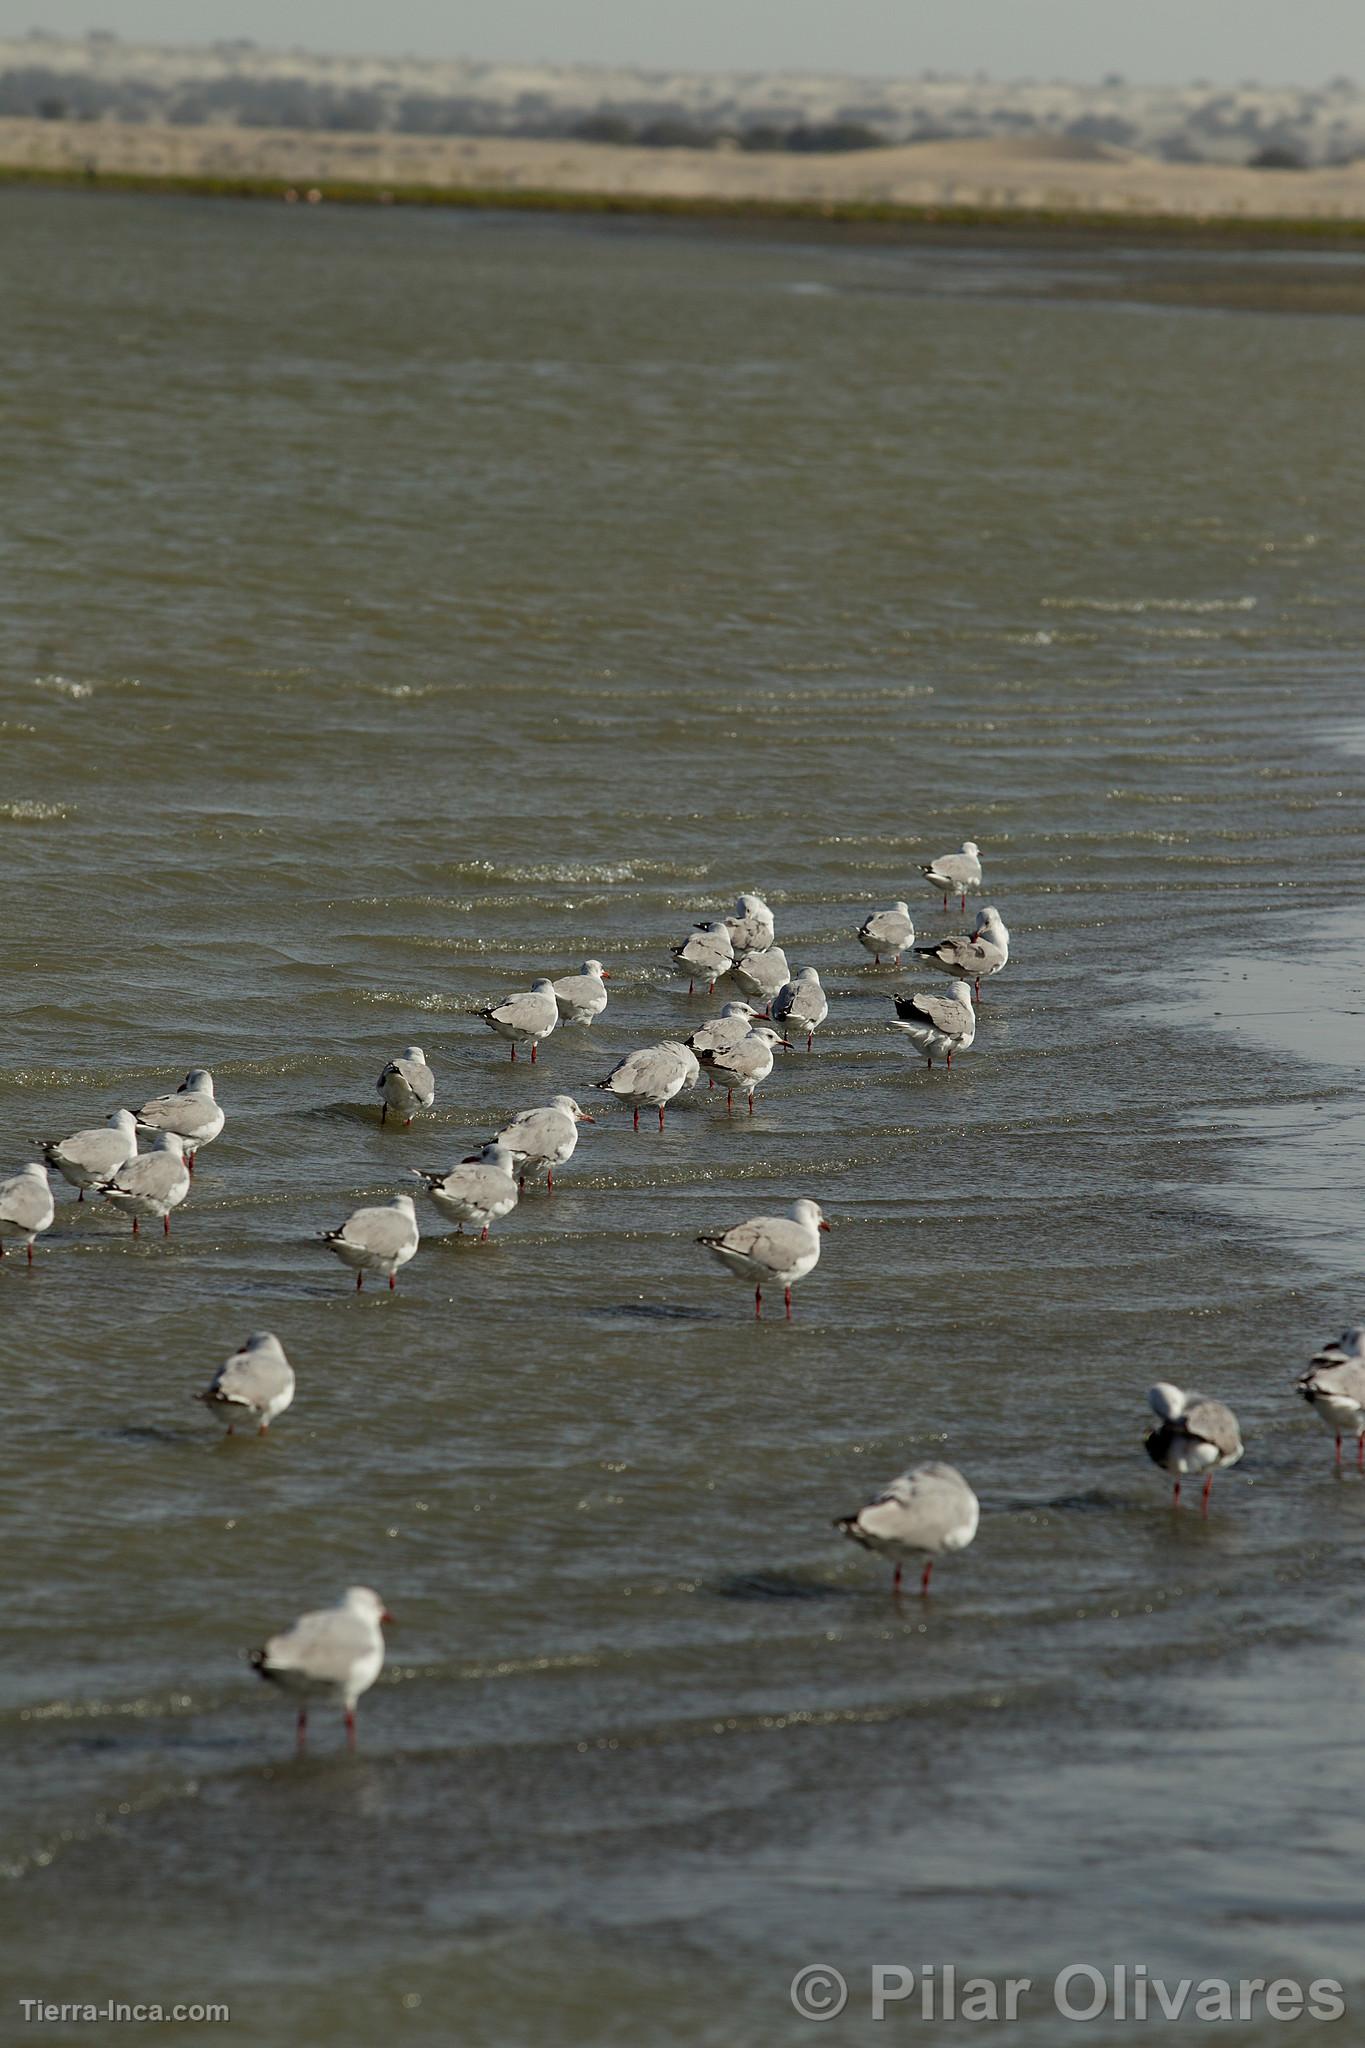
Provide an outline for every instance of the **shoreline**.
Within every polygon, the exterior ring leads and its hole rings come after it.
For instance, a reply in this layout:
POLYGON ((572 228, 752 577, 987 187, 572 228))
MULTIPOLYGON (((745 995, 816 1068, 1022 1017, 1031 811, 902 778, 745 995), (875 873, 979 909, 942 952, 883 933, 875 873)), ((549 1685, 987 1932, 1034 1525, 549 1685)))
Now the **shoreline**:
POLYGON ((443 185, 319 177, 302 186, 288 177, 0 163, 0 187, 341 205, 541 213, 743 225, 857 228, 894 233, 936 230, 949 235, 984 230, 1017 236, 1118 241, 1143 240, 1194 247, 1323 248, 1359 249, 1365 242, 1365 219, 1285 214, 1259 216, 1152 212, 962 203, 913 204, 879 199, 766 198, 753 195, 680 194, 524 186, 443 185))

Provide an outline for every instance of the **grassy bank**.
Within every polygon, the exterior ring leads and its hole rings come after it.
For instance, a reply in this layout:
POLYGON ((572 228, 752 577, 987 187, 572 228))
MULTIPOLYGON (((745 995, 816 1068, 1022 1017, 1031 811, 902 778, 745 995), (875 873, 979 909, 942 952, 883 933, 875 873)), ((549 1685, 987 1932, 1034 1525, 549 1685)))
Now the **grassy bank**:
POLYGON ((277 177, 193 175, 0 165, 0 185, 282 202, 291 196, 334 204, 471 209, 744 224, 819 226, 864 230, 869 235, 919 231, 1022 233, 1241 247, 1365 247, 1365 219, 1170 214, 941 204, 921 206, 858 200, 821 201, 610 193, 546 188, 318 180, 308 187, 277 177))

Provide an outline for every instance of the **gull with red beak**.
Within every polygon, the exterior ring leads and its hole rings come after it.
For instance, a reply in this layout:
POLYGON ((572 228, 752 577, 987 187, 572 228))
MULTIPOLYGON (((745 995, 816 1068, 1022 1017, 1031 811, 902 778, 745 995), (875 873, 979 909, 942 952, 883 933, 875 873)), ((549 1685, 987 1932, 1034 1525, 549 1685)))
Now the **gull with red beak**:
POLYGON ((729 932, 723 923, 713 920, 698 925, 687 939, 671 949, 673 955, 689 972, 689 995, 694 994, 697 979, 706 979, 708 995, 713 992, 716 980, 729 971, 734 963, 735 955, 729 932))
POLYGON ((359 1698, 376 1682, 384 1663, 385 1645, 381 1627, 394 1621, 379 1595, 368 1587, 350 1587, 337 1607, 305 1613, 290 1627, 250 1653, 250 1661, 261 1677, 298 1697, 297 1744, 301 1754, 306 1745, 307 1719, 310 1701, 320 1698, 334 1700, 343 1706, 348 1748, 356 1747, 355 1709, 359 1698))
POLYGON ((577 1147, 579 1123, 595 1124, 595 1118, 581 1108, 572 1096, 559 1093, 545 1107, 522 1110, 496 1135, 495 1142, 508 1150, 519 1168, 518 1185, 523 1188, 527 1171, 538 1173, 543 1166, 547 1175, 547 1191, 553 1192, 555 1167, 568 1161, 577 1147))
POLYGON ((902 954, 913 944, 915 935, 913 922, 906 901, 897 901, 889 909, 871 912, 856 932, 860 944, 874 955, 874 964, 880 966, 883 954, 893 955, 892 965, 899 968, 902 954))
POLYGON ((633 1108, 633 1126, 638 1132, 640 1108, 656 1107, 660 1131, 665 1128, 665 1107, 684 1088, 694 1084, 699 1070, 690 1049, 677 1042, 661 1042, 632 1052, 619 1061, 608 1077, 593 1085, 614 1095, 633 1108))
POLYGON ((422 1181, 431 1200, 441 1215, 456 1224, 460 1235, 466 1223, 480 1227, 480 1242, 488 1241, 491 1225, 516 1207, 519 1193, 513 1153, 497 1140, 466 1158, 447 1172, 411 1169, 415 1177, 422 1181))
POLYGON ((511 1060, 516 1061, 518 1044, 530 1043, 532 1064, 536 1062, 538 1043, 553 1032, 559 1021, 559 1009, 554 983, 542 976, 533 982, 529 991, 517 993, 498 1004, 484 1008, 477 1013, 498 1033, 511 1041, 511 1060))
POLYGON ((735 1043, 699 1053, 700 1063, 725 1082, 727 1093, 727 1113, 732 1112, 734 1091, 739 1088, 747 1094, 749 1114, 753 1114, 755 1090, 772 1072, 775 1048, 792 1049, 792 1041, 767 1024, 755 1024, 735 1043))
POLYGON ((819 1263, 821 1233, 832 1229, 818 1204, 806 1198, 794 1203, 789 1217, 756 1217, 723 1232, 701 1234, 696 1241, 710 1250, 735 1276, 755 1286, 755 1317, 761 1320, 763 1285, 782 1286, 787 1320, 792 1316, 792 1286, 819 1263))

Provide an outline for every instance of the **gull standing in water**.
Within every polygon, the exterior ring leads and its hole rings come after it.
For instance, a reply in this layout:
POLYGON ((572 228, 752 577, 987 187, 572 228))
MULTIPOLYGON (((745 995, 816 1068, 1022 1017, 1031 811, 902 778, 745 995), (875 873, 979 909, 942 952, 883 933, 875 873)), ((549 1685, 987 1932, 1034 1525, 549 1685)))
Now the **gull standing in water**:
POLYGON ((434 1103, 435 1087, 434 1076, 421 1046, 410 1045, 381 1071, 376 1086, 382 1097, 381 1124, 386 1121, 390 1108, 404 1116, 404 1128, 410 1127, 415 1111, 430 1109, 434 1103))
MULTIPOLYGON (((769 1012, 756 1009, 746 1001, 733 1001, 725 1004, 718 1016, 709 1020, 691 1033, 685 1042, 697 1058, 710 1051, 717 1051, 737 1043, 745 1036, 754 1020, 767 1017, 769 1012)), ((714 1074, 708 1074, 709 1087, 714 1087, 714 1074)))
POLYGON ((262 1437, 268 1432, 269 1424, 290 1406, 295 1396, 295 1373, 278 1338, 271 1332, 256 1332, 217 1371, 208 1388, 196 1397, 227 1422, 227 1435, 234 1435, 236 1421, 255 1422, 262 1437))
POLYGON ((837 1520, 834 1526, 855 1542, 894 1561, 893 1593, 900 1593, 904 1560, 911 1553, 928 1554, 921 1576, 921 1594, 927 1594, 936 1556, 965 1548, 976 1536, 979 1519, 979 1501, 961 1473, 949 1464, 932 1460, 904 1472, 854 1514, 837 1520))
POLYGON ((367 1207, 354 1211, 340 1228, 322 1233, 324 1243, 356 1273, 356 1290, 361 1291, 366 1271, 387 1275, 390 1291, 396 1287, 396 1271, 415 1256, 420 1239, 412 1196, 399 1193, 387 1205, 367 1207))
POLYGON ((800 970, 795 979, 789 981, 778 991, 771 1004, 771 1016, 787 1028, 795 1026, 806 1031, 808 1052, 812 1047, 814 1033, 828 1016, 828 1001, 821 985, 818 970, 811 965, 800 970))
POLYGON ((195 1154, 199 1148, 212 1142, 224 1128, 225 1114, 215 1098, 213 1077, 207 1070, 195 1069, 190 1071, 175 1093, 153 1099, 143 1105, 136 1118, 139 1130, 172 1133, 181 1137, 188 1172, 193 1175, 195 1154))
POLYGON ((789 1217, 757 1217, 721 1233, 702 1233, 696 1241, 710 1249, 737 1278, 753 1283, 755 1290, 755 1317, 761 1319, 763 1284, 782 1286, 787 1320, 792 1316, 792 1286, 817 1265, 820 1254, 819 1234, 831 1229, 818 1204, 805 1198, 794 1203, 789 1217))
POLYGON ((250 1662, 261 1676, 300 1697, 297 1724, 298 1750, 305 1748, 309 1702, 318 1697, 330 1698, 343 1705, 348 1748, 356 1747, 355 1709, 359 1698, 374 1684, 383 1667, 385 1652, 382 1624, 393 1622, 379 1595, 366 1587, 351 1587, 337 1607, 305 1614, 289 1628, 250 1653, 250 1662))
POLYGON ((543 976, 533 982, 529 991, 516 994, 495 1005, 477 1012, 495 1031, 511 1041, 511 1059, 516 1060, 518 1043, 530 1043, 532 1064, 536 1062, 538 1043, 553 1032, 559 1020, 559 1007, 553 982, 543 976))
POLYGON ((37 1162, 30 1162, 14 1175, 0 1182, 0 1257, 4 1256, 5 1239, 12 1239, 26 1246, 28 1264, 33 1265, 33 1240, 51 1227, 56 1211, 45 1166, 37 1162))
POLYGON ((40 1141, 48 1167, 57 1171, 71 1184, 78 1188, 78 1202, 83 1201, 85 1188, 96 1186, 136 1155, 138 1142, 136 1121, 131 1110, 119 1109, 110 1114, 104 1126, 83 1129, 62 1140, 40 1141))
POLYGON ((1009 935, 998 910, 992 906, 979 911, 974 930, 970 935, 953 936, 914 948, 915 958, 951 976, 975 981, 976 1002, 980 1002, 980 981, 1000 972, 1009 962, 1009 935))
POLYGON ((898 1018, 890 1027, 904 1034, 925 1055, 931 1070, 935 1055, 945 1056, 950 1071, 954 1053, 967 1049, 974 1040, 976 1025, 970 985, 964 980, 954 980, 946 996, 911 994, 893 998, 898 1018))
POLYGON ((736 983, 746 995, 770 1003, 790 978, 790 969, 785 951, 780 946, 774 945, 764 950, 751 950, 736 959, 730 971, 736 983))
POLYGON ((1341 1464, 1343 1435, 1354 1435, 1357 1440, 1357 1466, 1365 1472, 1365 1326, 1353 1326, 1315 1355, 1308 1368, 1295 1383, 1298 1390, 1327 1428, 1335 1433, 1335 1463, 1341 1464))
POLYGON ((756 1024, 737 1042, 700 1054, 700 1063, 723 1080, 727 1091, 727 1113, 733 1110, 733 1092, 738 1088, 747 1093, 749 1110, 752 1115, 756 1089, 772 1072, 775 1048, 791 1049, 792 1042, 780 1032, 764 1024, 756 1024))
POLYGON ((577 974, 559 979, 553 984, 561 1024, 588 1026, 607 1008, 608 999, 604 981, 612 977, 599 959, 586 959, 577 974))
POLYGON ((947 854, 921 866, 921 872, 935 892, 942 894, 944 911, 952 894, 960 895, 960 907, 965 910, 967 892, 979 885, 983 877, 978 845, 973 840, 965 840, 957 854, 947 854))
POLYGON ((639 1112, 642 1107, 655 1107, 658 1112, 659 1130, 665 1129, 665 1106, 685 1087, 695 1080, 695 1060, 689 1049, 675 1042, 661 1042, 632 1052, 619 1061, 608 1077, 593 1085, 612 1094, 633 1108, 633 1128, 639 1130, 639 1112))
POLYGON ((162 1219, 164 1235, 170 1236, 170 1210, 184 1202, 191 1189, 190 1169, 184 1148, 186 1141, 174 1130, 161 1131, 148 1151, 129 1160, 98 1187, 99 1196, 132 1218, 133 1235, 138 1235, 140 1219, 162 1219))
POLYGON ((707 993, 712 993, 716 980, 729 971, 734 963, 734 951, 726 925, 718 921, 710 921, 697 926, 687 940, 671 949, 673 955, 689 972, 689 995, 694 994, 696 979, 705 978, 708 984, 707 993))
POLYGON ((1152 1461, 1174 1476, 1173 1506, 1179 1508, 1183 1474, 1205 1474, 1200 1511, 1207 1516, 1213 1471, 1236 1464, 1245 1453, 1237 1418, 1223 1402, 1195 1393, 1186 1394, 1171 1383, 1157 1383, 1147 1394, 1149 1404, 1160 1419, 1160 1426, 1148 1433, 1144 1444, 1152 1461))
POLYGON ((527 1168, 537 1173, 543 1166, 547 1173, 547 1190, 553 1192, 554 1168, 572 1157, 578 1142, 578 1124, 583 1123, 595 1124, 595 1118, 580 1107, 572 1096, 560 1093, 545 1107, 523 1110, 495 1136, 495 1143, 506 1148, 519 1166, 519 1186, 524 1187, 527 1168))
POLYGON ((863 947, 874 955, 875 964, 880 966, 882 954, 893 954, 893 966, 899 968, 902 953, 913 945, 915 933, 907 902, 897 901, 889 909, 872 912, 858 929, 857 936, 863 947))
POLYGON ((447 1220, 455 1222, 462 1234, 465 1222, 480 1226, 480 1242, 488 1240, 491 1224, 516 1207, 518 1191, 513 1153, 496 1140, 446 1172, 412 1169, 415 1176, 422 1181, 433 1204, 447 1220))
POLYGON ((724 920, 734 953, 739 956, 748 951, 762 951, 773 947, 775 932, 774 915, 766 903, 758 894, 747 893, 739 895, 733 913, 724 920))

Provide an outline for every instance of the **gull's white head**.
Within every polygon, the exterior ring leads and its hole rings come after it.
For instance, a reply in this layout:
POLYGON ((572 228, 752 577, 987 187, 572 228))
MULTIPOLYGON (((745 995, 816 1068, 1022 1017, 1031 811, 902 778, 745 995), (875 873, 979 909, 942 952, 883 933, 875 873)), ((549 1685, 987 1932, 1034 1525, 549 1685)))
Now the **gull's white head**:
POLYGON ((477 1163, 490 1166, 510 1177, 514 1174, 515 1156, 511 1150, 496 1140, 484 1145, 477 1153, 467 1156, 462 1163, 470 1164, 477 1163))
POLYGON ((184 1158, 184 1142, 180 1134, 169 1131, 163 1131, 156 1134, 151 1149, 155 1151, 170 1152, 176 1156, 184 1158))
POLYGON ((581 963, 580 972, 585 976, 591 976, 603 981, 611 976, 599 959, 586 959, 581 963))
POLYGON ((535 979, 531 985, 532 992, 554 995, 554 984, 549 978, 541 976, 535 979))
POLYGON ((377 1628, 383 1623, 393 1621, 381 1598, 372 1588, 356 1586, 348 1588, 341 1603, 344 1608, 368 1624, 377 1628))
POLYGON ((41 1162, 29 1162, 22 1167, 14 1178, 34 1177, 42 1182, 45 1188, 48 1184, 46 1164, 41 1162))
POLYGON ((793 1203, 792 1214, 794 1219, 812 1230, 828 1232, 832 1227, 824 1217, 820 1205, 809 1199, 803 1198, 793 1203))
POLYGON ((424 1050, 419 1045, 409 1045, 404 1048, 401 1057, 406 1060, 421 1064, 426 1064, 424 1050))
POLYGON ((592 1122, 596 1121, 589 1114, 583 1111, 575 1099, 567 1094, 560 1094, 553 1097, 547 1107, 558 1111, 573 1121, 592 1122))
POLYGON ((818 970, 813 966, 808 966, 800 970, 796 978, 802 982, 819 986, 820 980, 818 970))
POLYGON ((949 984, 949 997, 964 1004, 970 1009, 972 1005, 972 986, 967 980, 956 979, 949 984))
POLYGON ((761 1023, 751 1026, 749 1037, 759 1039, 771 1047, 790 1047, 792 1042, 779 1031, 766 1024, 761 1023))
POLYGON ((1365 1325, 1357 1325, 1347 1329, 1337 1341, 1339 1348, 1350 1356, 1365 1359, 1365 1325))
POLYGON ((242 1353, 253 1353, 269 1351, 283 1356, 283 1348, 274 1333, 267 1331, 258 1331, 251 1334, 241 1346, 242 1353))
POLYGON ((213 1078, 209 1070, 193 1069, 188 1072, 177 1092, 190 1092, 214 1097, 214 1087, 213 1078))
POLYGON ((756 894, 744 893, 737 898, 734 915, 739 919, 768 913, 769 908, 763 898, 756 894))
POLYGON ((1158 1382, 1148 1392, 1147 1399, 1154 1412, 1164 1420, 1175 1421, 1183 1414, 1188 1404, 1187 1397, 1178 1387, 1168 1382, 1158 1382))
POLYGON ((694 928, 710 936, 725 936, 728 940, 728 931, 723 922, 718 920, 707 920, 697 924, 694 928))
POLYGON ((892 912, 908 919, 910 915, 908 904, 905 900, 898 900, 891 905, 892 912))
POLYGON ((761 1014, 750 1004, 741 1000, 726 1002, 719 1015, 729 1018, 751 1019, 761 1014))
POLYGON ((979 857, 980 850, 978 844, 971 840, 967 840, 962 843, 961 854, 972 857, 979 857))
POLYGON ((392 1198, 389 1205, 403 1212, 410 1218, 415 1221, 415 1205, 412 1197, 407 1194, 398 1194, 392 1198))
POLYGON ((137 1133, 137 1123, 134 1113, 122 1107, 110 1113, 106 1119, 107 1126, 118 1130, 126 1136, 136 1139, 137 1133))

